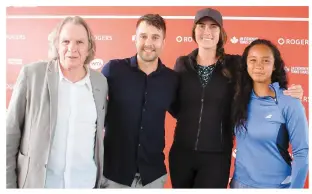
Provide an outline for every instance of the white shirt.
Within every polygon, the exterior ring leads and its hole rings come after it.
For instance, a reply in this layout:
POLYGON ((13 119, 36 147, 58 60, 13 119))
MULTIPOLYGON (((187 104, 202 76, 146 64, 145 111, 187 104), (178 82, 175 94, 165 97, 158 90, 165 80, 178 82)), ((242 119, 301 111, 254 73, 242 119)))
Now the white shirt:
POLYGON ((75 83, 73 83, 64 77, 59 66, 59 71, 58 102, 57 118, 54 138, 52 144, 47 167, 46 181, 45 188, 93 188, 95 185, 97 168, 94 159, 94 147, 96 128, 96 123, 97 115, 90 79, 90 73, 87 67, 87 75, 81 80, 75 83))

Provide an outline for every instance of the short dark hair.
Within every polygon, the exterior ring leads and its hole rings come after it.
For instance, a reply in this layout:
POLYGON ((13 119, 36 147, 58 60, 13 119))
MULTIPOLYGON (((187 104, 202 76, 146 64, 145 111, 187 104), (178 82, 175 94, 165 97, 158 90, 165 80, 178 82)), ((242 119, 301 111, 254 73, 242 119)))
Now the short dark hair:
POLYGON ((146 14, 142 16, 138 19, 136 26, 136 29, 140 24, 140 23, 145 21, 146 23, 155 27, 158 29, 163 31, 164 37, 166 36, 166 24, 164 19, 158 14, 146 14))

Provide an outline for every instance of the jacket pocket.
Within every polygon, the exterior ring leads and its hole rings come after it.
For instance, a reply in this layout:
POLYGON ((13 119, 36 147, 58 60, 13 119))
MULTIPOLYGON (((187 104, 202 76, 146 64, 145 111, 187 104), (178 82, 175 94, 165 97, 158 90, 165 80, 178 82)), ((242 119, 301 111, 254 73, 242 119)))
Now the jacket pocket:
POLYGON ((18 188, 24 188, 24 187, 28 173, 29 167, 29 157, 23 154, 19 151, 18 155, 17 164, 17 180, 18 188))

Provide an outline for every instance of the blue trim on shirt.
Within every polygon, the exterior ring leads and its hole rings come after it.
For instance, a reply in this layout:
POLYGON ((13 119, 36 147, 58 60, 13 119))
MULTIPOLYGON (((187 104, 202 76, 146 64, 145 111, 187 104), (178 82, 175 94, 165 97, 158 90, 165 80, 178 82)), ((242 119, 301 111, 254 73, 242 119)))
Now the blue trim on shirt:
POLYGON ((237 148, 235 164, 234 178, 247 185, 255 187, 277 188, 281 188, 290 183, 290 188, 303 188, 307 174, 308 168, 308 124, 303 105, 299 100, 283 94, 283 89, 279 87, 279 83, 274 83, 269 86, 275 91, 276 99, 269 97, 259 97, 253 92, 252 92, 248 109, 247 133, 238 132, 235 128, 237 148), (288 142, 292 145, 293 160, 290 167, 287 162, 288 142), (291 180, 287 181, 289 176, 291 176, 291 180))

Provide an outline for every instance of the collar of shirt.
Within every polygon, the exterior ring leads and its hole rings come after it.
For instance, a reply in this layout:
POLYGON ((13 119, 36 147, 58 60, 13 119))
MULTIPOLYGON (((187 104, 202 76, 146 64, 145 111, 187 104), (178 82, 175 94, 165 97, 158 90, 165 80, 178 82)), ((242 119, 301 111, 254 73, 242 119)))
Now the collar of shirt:
MULTIPOLYGON (((137 53, 136 55, 131 57, 130 60, 130 66, 135 68, 138 69, 139 69, 139 68, 137 60, 137 53)), ((156 71, 157 72, 164 68, 165 68, 165 66, 162 62, 160 58, 158 58, 158 65, 156 71)))
POLYGON ((77 82, 74 83, 66 78, 63 74, 60 67, 60 64, 58 64, 59 76, 60 80, 59 78, 60 81, 65 81, 73 84, 80 85, 86 85, 89 91, 90 89, 91 91, 92 86, 91 88, 90 74, 90 71, 88 67, 85 67, 85 68, 87 72, 86 76, 82 79, 77 82))

